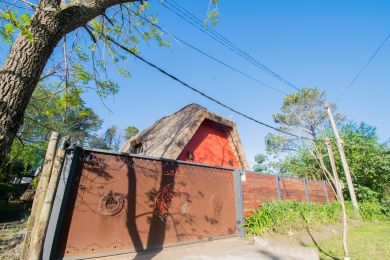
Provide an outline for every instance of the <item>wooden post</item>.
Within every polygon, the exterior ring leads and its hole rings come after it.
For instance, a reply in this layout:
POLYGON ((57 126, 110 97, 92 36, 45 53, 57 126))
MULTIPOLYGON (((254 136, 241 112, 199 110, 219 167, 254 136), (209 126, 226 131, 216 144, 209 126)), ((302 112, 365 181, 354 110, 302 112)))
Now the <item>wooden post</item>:
POLYGON ((325 141, 327 148, 330 161, 334 179, 335 179, 336 192, 338 193, 339 201, 341 205, 342 210, 343 226, 342 241, 344 252, 344 260, 349 260, 349 254, 347 244, 347 218, 345 204, 343 195, 340 183, 338 176, 337 170, 331 145, 329 138, 326 138, 325 141))
POLYGON ((26 258, 26 253, 27 253, 30 240, 30 234, 34 228, 35 225, 38 220, 42 206, 44 197, 45 195, 49 180, 55 154, 59 136, 59 133, 53 131, 51 134, 45 156, 44 164, 41 172, 40 177, 35 193, 32 206, 31 212, 28 221, 26 230, 26 234, 24 239, 23 246, 21 252, 21 259, 26 258))
POLYGON ((67 135, 62 141, 61 148, 57 149, 57 152, 55 158, 49 183, 45 197, 42 209, 37 223, 37 227, 36 231, 32 236, 30 248, 30 255, 29 259, 33 260, 37 260, 41 259, 42 252, 44 240, 52 207, 62 167, 65 155, 65 149, 69 138, 67 135))
POLYGON ((329 198, 327 188, 327 182, 325 181, 323 181, 324 192, 326 197, 326 201, 329 202, 329 198))
POLYGON ((303 179, 304 187, 304 191, 307 203, 308 202, 310 202, 310 199, 308 191, 308 186, 307 179, 305 178, 303 179))
POLYGON ((276 175, 276 187, 278 198, 278 200, 283 200, 282 195, 281 189, 280 186, 280 175, 276 175))
POLYGON ((331 109, 329 105, 327 105, 327 110, 330 120, 335 136, 337 140, 337 144, 340 156, 345 174, 348 187, 351 199, 353 206, 357 212, 359 208, 355 193, 352 180, 350 173, 349 167, 346 158, 344 148, 344 143, 341 138, 338 131, 331 109))

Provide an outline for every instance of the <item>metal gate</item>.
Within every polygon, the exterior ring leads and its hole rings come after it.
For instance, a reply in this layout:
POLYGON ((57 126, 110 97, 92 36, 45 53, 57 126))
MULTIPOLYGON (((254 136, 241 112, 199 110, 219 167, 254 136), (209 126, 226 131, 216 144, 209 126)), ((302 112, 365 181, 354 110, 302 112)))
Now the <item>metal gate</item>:
POLYGON ((94 256, 119 254, 127 252, 151 250, 167 246, 237 235, 237 226, 242 220, 241 186, 238 172, 227 168, 208 166, 176 161, 109 153, 100 151, 81 150, 68 156, 63 171, 62 181, 58 189, 45 243, 44 254, 52 258, 81 258, 94 256))

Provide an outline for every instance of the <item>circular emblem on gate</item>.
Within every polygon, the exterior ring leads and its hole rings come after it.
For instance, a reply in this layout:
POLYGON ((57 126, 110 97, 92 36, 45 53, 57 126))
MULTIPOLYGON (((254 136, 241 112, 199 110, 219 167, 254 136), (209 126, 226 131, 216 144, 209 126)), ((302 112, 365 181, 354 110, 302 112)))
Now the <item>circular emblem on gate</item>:
POLYGON ((98 210, 101 215, 104 215, 111 216, 115 215, 121 211, 124 205, 124 195, 121 193, 114 192, 110 191, 111 192, 107 193, 101 197, 99 204, 99 208, 98 210))
POLYGON ((216 212, 220 212, 221 211, 223 207, 223 203, 221 197, 218 195, 214 194, 211 199, 211 205, 212 209, 216 212))

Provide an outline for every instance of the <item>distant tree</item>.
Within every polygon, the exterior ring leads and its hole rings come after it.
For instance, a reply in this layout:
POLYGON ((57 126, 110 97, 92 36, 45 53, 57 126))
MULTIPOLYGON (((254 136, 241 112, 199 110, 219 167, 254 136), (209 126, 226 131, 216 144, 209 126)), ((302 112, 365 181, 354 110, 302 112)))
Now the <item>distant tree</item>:
MULTIPOLYGON (((345 144, 345 150, 354 183, 356 193, 359 200, 370 200, 389 201, 390 197, 390 151, 388 143, 380 143, 375 128, 365 123, 357 124, 350 121, 346 121, 340 124, 340 130, 341 136, 345 144)), ((280 170, 282 174, 298 177, 317 176, 323 172, 315 158, 313 157, 308 149, 302 148, 297 152, 281 159, 279 163, 280 170)), ((338 172, 342 173, 343 169, 339 154, 335 153, 336 164, 338 172)), ((318 144, 321 153, 325 154, 325 146, 318 144)), ((341 179, 345 184, 345 174, 340 174, 341 179)), ((329 165, 328 157, 324 157, 325 164, 329 165)), ((344 194, 348 199, 349 193, 344 191, 344 194)), ((333 135, 331 139, 334 144, 335 140, 333 135)))
MULTIPOLYGON (((316 140, 324 134, 322 130, 328 129, 329 123, 325 107, 326 101, 326 95, 324 91, 321 91, 315 88, 304 88, 299 92, 293 93, 288 95, 284 98, 282 106, 279 113, 273 114, 274 121, 282 130, 314 140, 316 140)), ((274 153, 297 151, 302 145, 302 140, 297 138, 284 135, 270 133, 267 135, 266 140, 267 152, 274 153)), ((332 105, 333 109, 336 105, 332 105)), ((337 114, 337 118, 341 117, 337 114)))
MULTIPOLYGON (((367 200, 376 199, 388 202, 390 202, 390 149, 388 143, 380 143, 377 135, 376 128, 365 123, 358 124, 348 121, 341 125, 341 131, 343 140, 345 144, 345 150, 354 183, 357 196, 360 200, 367 200)), ((341 171, 342 167, 339 156, 336 157, 338 170, 341 171)), ((345 176, 343 175, 341 177, 345 182, 345 176)))
POLYGON ((262 154, 259 154, 255 156, 255 165, 253 166, 253 170, 260 173, 265 172, 268 168, 266 164, 267 156, 262 154))
POLYGON ((124 131, 124 135, 126 141, 127 140, 134 136, 139 132, 138 128, 137 128, 133 126, 131 126, 127 127, 124 131))
POLYGON ((39 86, 36 90, 28 106, 26 111, 24 123, 19 131, 18 138, 26 142, 45 141, 48 137, 50 131, 53 130, 57 131, 63 135, 69 135, 72 143, 85 144, 92 135, 101 127, 102 121, 96 113, 90 108, 85 106, 85 101, 80 97, 83 92, 81 88, 73 88, 66 92, 56 93, 56 90, 50 86, 39 86))
POLYGON ((126 140, 137 133, 138 133, 138 129, 134 126, 130 126, 125 129, 122 131, 118 130, 120 129, 115 125, 113 125, 107 129, 104 133, 102 137, 98 136, 93 137, 93 138, 89 141, 88 146, 92 148, 105 149, 117 151, 123 143, 126 140))
POLYGON ((110 150, 110 148, 106 143, 103 137, 95 136, 89 141, 88 146, 91 148, 102 149, 106 150, 110 150))
POLYGON ((113 148, 117 145, 117 142, 116 142, 119 138, 117 137, 119 133, 118 130, 117 126, 113 125, 105 131, 104 136, 104 140, 108 147, 113 148))

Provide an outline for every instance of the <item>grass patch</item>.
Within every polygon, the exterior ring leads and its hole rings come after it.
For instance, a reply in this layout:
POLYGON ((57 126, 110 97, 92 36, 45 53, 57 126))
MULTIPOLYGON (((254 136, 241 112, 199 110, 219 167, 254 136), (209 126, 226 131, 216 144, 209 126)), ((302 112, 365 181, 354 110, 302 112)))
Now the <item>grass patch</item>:
MULTIPOLYGON (((271 201, 264 204, 250 216, 246 218, 246 223, 247 233, 253 235, 260 235, 265 232, 284 233, 290 230, 296 231, 315 227, 324 224, 328 224, 339 223, 341 219, 341 208, 338 202, 334 202, 322 204, 318 203, 312 203, 292 201, 271 201)), ((378 220, 390 220, 390 216, 388 214, 388 209, 382 207, 379 203, 373 202, 365 202, 359 204, 362 218, 369 221, 378 220)), ((347 202, 346 205, 348 215, 350 219, 359 219, 359 217, 355 214, 351 203, 347 202)))
MULTIPOLYGON (((348 246, 351 259, 371 259, 390 259, 390 221, 385 221, 383 222, 368 222, 358 227, 350 229, 348 233, 348 246)), ((319 242, 315 245, 310 245, 313 247, 317 247, 319 250, 321 259, 343 259, 343 251, 341 241, 341 236, 336 236, 338 237, 319 242)))

